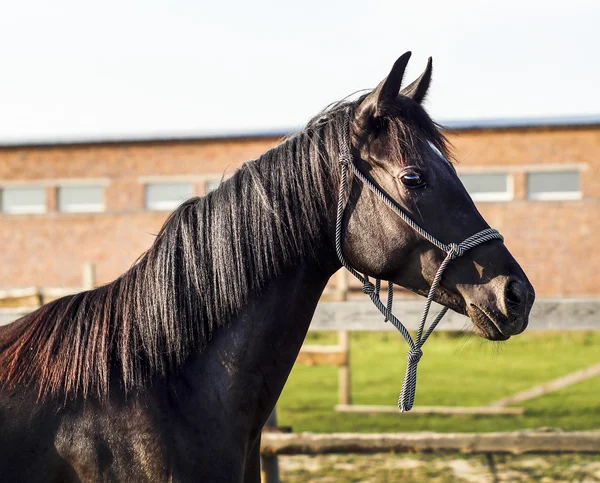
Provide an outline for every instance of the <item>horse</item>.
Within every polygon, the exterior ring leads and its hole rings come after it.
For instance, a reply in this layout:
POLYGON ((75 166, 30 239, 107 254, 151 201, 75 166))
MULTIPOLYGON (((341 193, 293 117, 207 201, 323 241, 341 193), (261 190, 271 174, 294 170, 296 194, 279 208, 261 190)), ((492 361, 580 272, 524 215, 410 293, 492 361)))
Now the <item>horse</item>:
MULTIPOLYGON (((275 405, 298 354, 321 295, 330 277, 343 265, 335 250, 336 214, 343 150, 356 169, 428 233, 445 243, 456 243, 489 227, 458 178, 447 140, 422 106, 431 80, 432 62, 412 84, 401 88, 409 51, 395 62, 389 74, 374 90, 334 103, 309 121, 306 127, 255 159, 246 162, 214 192, 187 200, 170 214, 149 250, 125 273, 109 284, 53 301, 0 330, 0 481, 23 482, 119 481, 194 481, 259 482, 261 429, 275 405)), ((395 215, 391 208, 351 173, 344 196, 340 248, 347 263, 355 269, 426 296, 445 253, 395 215)), ((475 332, 489 340, 504 340, 525 330, 534 297, 533 287, 500 238, 481 244, 449 263, 432 299, 472 319, 475 332)))

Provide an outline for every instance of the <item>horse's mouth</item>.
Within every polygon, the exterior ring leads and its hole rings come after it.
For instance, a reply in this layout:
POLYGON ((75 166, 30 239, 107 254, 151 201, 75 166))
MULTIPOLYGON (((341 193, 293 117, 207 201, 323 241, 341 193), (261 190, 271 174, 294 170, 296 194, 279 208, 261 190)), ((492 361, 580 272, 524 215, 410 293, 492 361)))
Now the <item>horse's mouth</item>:
MULTIPOLYGON (((475 332, 481 337, 493 341, 501 341, 508 340, 511 336, 502 332, 497 323, 480 308, 473 304, 468 304, 460 294, 450 291, 440 286, 434 297, 436 302, 462 315, 468 316, 471 320, 473 324, 475 332)), ((424 296, 427 296, 427 291, 420 291, 414 290, 424 296)))
POLYGON ((436 301, 462 315, 468 316, 471 320, 475 331, 480 337, 494 341, 501 341, 508 340, 511 335, 507 334, 500 328, 500 324, 487 314, 484 310, 472 303, 467 303, 464 298, 460 295, 440 287, 442 289, 437 293, 436 301))
POLYGON ((482 310, 474 304, 470 304, 467 310, 469 316, 473 324, 476 333, 483 338, 494 341, 501 341, 508 340, 510 336, 503 333, 496 323, 482 310))

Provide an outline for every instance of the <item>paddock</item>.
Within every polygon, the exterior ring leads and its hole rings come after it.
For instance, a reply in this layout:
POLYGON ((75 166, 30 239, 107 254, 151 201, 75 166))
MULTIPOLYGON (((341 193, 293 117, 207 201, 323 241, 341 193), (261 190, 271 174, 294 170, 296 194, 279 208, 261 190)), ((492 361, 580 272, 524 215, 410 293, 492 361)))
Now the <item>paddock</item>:
MULTIPOLYGON (((330 434, 265 432, 262 447, 264 482, 277 482, 277 455, 370 454, 406 454, 425 453, 429 454, 484 455, 492 472, 496 455, 549 455, 582 454, 596 455, 600 453, 600 432, 594 431, 521 431, 482 433, 344 433, 330 434)), ((320 302, 310 330, 337 332, 337 345, 305 345, 296 362, 314 366, 322 364, 336 366, 338 370, 339 403, 335 407, 336 411, 370 414, 394 414, 399 418, 409 418, 425 414, 450 416, 459 415, 506 417, 521 417, 525 409, 517 405, 570 386, 600 374, 600 362, 573 372, 481 406, 460 407, 456 406, 416 406, 409 413, 400 414, 395 406, 355 405, 352 400, 350 361, 353 353, 349 335, 352 331, 363 332, 375 330, 388 331, 393 330, 390 324, 384 324, 376 311, 369 303, 351 300, 345 301, 320 302)), ((547 299, 536 302, 528 330, 537 332, 560 331, 595 331, 600 329, 600 301, 593 299, 547 299)), ((423 302, 403 300, 401 304, 404 322, 413 330, 419 317, 423 302)), ((469 322, 463 317, 453 313, 436 330, 443 331, 463 331, 469 322)))

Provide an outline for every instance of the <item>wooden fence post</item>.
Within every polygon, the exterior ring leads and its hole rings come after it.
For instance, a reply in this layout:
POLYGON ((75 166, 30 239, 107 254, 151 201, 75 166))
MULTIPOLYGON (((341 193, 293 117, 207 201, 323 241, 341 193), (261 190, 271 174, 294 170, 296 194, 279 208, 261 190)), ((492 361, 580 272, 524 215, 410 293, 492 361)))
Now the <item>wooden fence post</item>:
MULTIPOLYGON (((350 369, 349 338, 349 334, 348 330, 338 331, 338 344, 342 350, 346 352, 346 358, 345 363, 338 368, 338 390, 339 404, 343 405, 347 405, 351 404, 351 392, 350 369)), ((346 269, 342 268, 337 275, 338 290, 343 294, 342 300, 346 301, 348 297, 348 272, 346 269)))
POLYGON ((96 281, 95 278, 95 265, 91 262, 85 262, 83 266, 82 279, 82 286, 84 290, 91 290, 95 288, 96 281))
POLYGON ((348 282, 348 272, 344 267, 337 272, 337 289, 341 296, 341 300, 343 301, 347 300, 348 291, 349 287, 348 282))
MULTIPOLYGON (((261 483, 279 483, 278 459, 277 455, 261 455, 261 483)), ((273 427, 277 427, 276 408, 273 409, 265 425, 265 428, 273 427)))
POLYGON ((338 331, 338 344, 343 352, 347 353, 344 364, 339 366, 338 373, 338 383, 339 405, 351 405, 351 391, 350 368, 349 337, 349 331, 338 331))

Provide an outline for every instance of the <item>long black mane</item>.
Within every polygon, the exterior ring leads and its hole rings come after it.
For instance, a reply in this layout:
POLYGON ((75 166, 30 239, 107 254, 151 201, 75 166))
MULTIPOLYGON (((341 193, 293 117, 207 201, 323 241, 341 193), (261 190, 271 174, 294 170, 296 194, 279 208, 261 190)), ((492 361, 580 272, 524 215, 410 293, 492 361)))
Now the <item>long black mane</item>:
POLYGON ((153 374, 165 375, 182 363, 192 348, 206 345, 217 328, 228 321, 265 282, 299 259, 313 254, 322 234, 323 224, 337 175, 338 132, 347 128, 347 113, 353 110, 353 103, 343 103, 330 110, 306 128, 254 160, 247 162, 216 190, 203 197, 188 199, 170 215, 150 248, 129 271, 108 285, 51 302, 0 331, 0 382, 9 385, 35 383, 41 397, 60 394, 102 397, 107 394, 111 377, 119 377, 125 390, 142 386, 153 374))
MULTIPOLYGON (((269 280, 301 258, 312 257, 322 240, 326 217, 337 194, 339 139, 363 97, 356 100, 336 103, 310 121, 306 128, 254 160, 247 162, 215 191, 203 197, 192 198, 175 210, 165 223, 152 246, 131 269, 113 282, 101 287, 54 301, 0 330, 0 384, 7 386, 34 385, 40 398, 53 396, 106 398, 111 384, 116 382, 126 391, 144 386, 151 376, 166 376, 184 361, 192 349, 205 347, 216 329, 224 324, 269 280)), ((389 128, 398 147, 414 146, 419 133, 406 128, 412 123, 405 122, 389 128)), ((444 149, 443 138, 426 115, 426 119, 415 120, 420 132, 444 149)))

